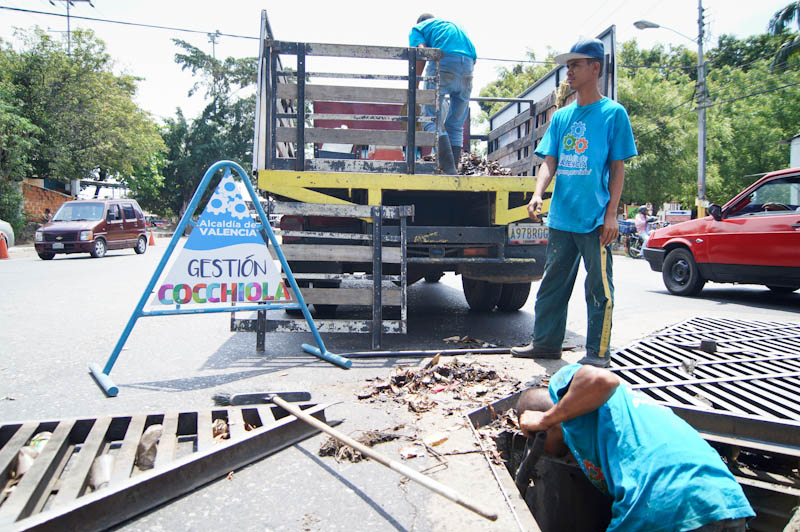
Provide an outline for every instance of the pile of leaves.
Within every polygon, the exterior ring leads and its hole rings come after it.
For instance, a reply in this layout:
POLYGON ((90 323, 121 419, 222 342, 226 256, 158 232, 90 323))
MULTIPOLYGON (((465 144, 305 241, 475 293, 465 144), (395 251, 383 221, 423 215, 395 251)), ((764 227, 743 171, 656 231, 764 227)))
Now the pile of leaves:
MULTIPOLYGON (((321 446, 318 452, 319 457, 332 456, 338 461, 347 460, 354 463, 366 459, 361 452, 347 445, 330 436, 321 446)), ((361 436, 357 437, 356 441, 368 447, 372 447, 377 444, 392 441, 401 438, 401 435, 389 432, 372 430, 362 431, 361 436)))
POLYGON ((491 162, 477 154, 473 153, 463 153, 459 165, 459 174, 465 175, 500 176, 509 176, 513 174, 510 169, 503 167, 497 162, 491 162))

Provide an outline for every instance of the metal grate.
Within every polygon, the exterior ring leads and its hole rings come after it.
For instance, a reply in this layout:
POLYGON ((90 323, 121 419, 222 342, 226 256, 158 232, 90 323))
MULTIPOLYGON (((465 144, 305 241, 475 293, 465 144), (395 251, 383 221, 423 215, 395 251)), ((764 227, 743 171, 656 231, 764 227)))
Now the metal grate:
MULTIPOLYGON (((0 488, 8 487, 20 451, 35 434, 44 431, 52 432, 52 436, 12 490, 0 492, 0 530, 104 530, 185 493, 245 465, 316 434, 316 429, 277 406, 261 405, 183 412, 12 423, 0 425, 0 488), (158 441, 154 467, 143 471, 134 465, 137 447, 144 431, 152 424, 162 424, 163 431, 158 441), (94 491, 90 487, 90 472, 95 458, 104 454, 114 457, 109 484, 94 491), (229 438, 214 440, 214 423, 219 419, 226 420, 229 438)), ((329 405, 302 404, 305 413, 325 421, 324 409, 329 405)))
POLYGON ((769 421, 781 420, 800 421, 800 323, 708 318, 692 318, 651 335, 614 354, 612 370, 627 383, 654 399, 672 406, 683 406, 769 421))

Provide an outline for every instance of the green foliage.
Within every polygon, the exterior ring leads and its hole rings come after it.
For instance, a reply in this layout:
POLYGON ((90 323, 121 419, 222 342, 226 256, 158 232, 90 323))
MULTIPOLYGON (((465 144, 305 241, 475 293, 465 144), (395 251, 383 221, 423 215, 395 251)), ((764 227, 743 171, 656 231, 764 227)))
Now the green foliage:
POLYGON ((771 71, 776 72, 782 72, 797 68, 800 61, 797 61, 797 56, 800 51, 800 33, 796 32, 792 33, 788 30, 793 21, 800 31, 800 0, 796 0, 789 3, 783 8, 779 10, 774 14, 769 23, 768 28, 769 33, 781 37, 782 42, 775 55, 771 67, 771 71))
MULTIPOLYGON (((0 79, 0 180, 20 181, 32 168, 28 156, 38 143, 35 136, 42 131, 23 116, 20 103, 13 95, 13 87, 8 83, 0 79)), ((0 54, 4 53, 0 49, 0 54)))
MULTIPOLYGON (((490 83, 481 89, 479 95, 483 97, 495 97, 510 98, 517 97, 529 87, 554 68, 554 64, 529 64, 525 65, 518 63, 510 68, 502 67, 498 69, 498 79, 490 83)), ((481 119, 486 120, 506 105, 502 102, 479 102, 482 112, 481 119)), ((535 54, 528 50, 527 55, 531 61, 535 61, 535 54)), ((546 61, 551 61, 555 54, 550 50, 546 61)))
POLYGON ((11 224, 16 235, 22 231, 25 223, 25 219, 22 209, 23 196, 21 190, 20 183, 2 178, 0 178, 0 219, 6 221, 11 224))

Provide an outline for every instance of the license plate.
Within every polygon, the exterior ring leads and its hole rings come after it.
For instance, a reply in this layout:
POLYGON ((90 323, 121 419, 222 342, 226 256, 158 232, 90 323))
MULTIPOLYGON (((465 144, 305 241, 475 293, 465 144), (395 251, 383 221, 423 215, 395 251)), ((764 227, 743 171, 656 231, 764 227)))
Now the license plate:
POLYGON ((549 228, 541 224, 525 224, 516 223, 508 225, 508 245, 516 245, 547 244, 549 235, 549 228))
POLYGON ((55 249, 64 249, 64 245, 63 243, 55 242, 57 243, 53 243, 52 248, 55 249))

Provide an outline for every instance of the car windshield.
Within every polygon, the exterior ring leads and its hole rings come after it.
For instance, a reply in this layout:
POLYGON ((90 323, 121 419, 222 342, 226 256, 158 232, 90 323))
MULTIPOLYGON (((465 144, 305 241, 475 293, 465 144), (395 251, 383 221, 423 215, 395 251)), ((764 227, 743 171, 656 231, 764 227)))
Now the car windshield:
POLYGON ((63 221, 102 220, 104 211, 104 203, 77 203, 67 202, 62 205, 53 218, 53 221, 63 221))

